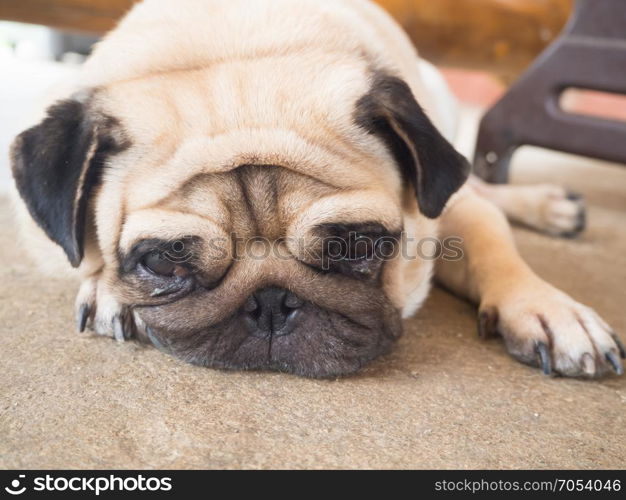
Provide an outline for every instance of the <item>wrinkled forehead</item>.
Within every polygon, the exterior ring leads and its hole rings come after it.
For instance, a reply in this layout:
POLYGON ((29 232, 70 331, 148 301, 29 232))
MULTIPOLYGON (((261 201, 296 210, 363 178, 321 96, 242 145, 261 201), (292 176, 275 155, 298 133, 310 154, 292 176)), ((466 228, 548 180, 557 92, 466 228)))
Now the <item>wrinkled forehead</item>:
POLYGON ((281 144, 291 150, 286 152, 279 141, 271 141, 267 131, 259 131, 268 141, 234 140, 210 152, 196 152, 182 159, 177 155, 163 165, 143 163, 142 155, 133 157, 132 147, 107 170, 98 199, 97 208, 99 239, 105 254, 116 255, 121 238, 129 242, 142 236, 176 237, 206 230, 197 226, 207 223, 223 232, 233 232, 278 238, 288 226, 303 233, 313 226, 328 223, 379 222, 393 231, 401 227, 401 188, 398 173, 393 168, 375 175, 370 168, 356 162, 348 166, 342 159, 322 151, 312 151, 312 147, 294 138, 287 139, 281 144), (300 145, 304 148, 301 154, 293 150, 300 145), (249 160, 262 161, 258 165, 249 160))
MULTIPOLYGON (((355 121, 356 102, 369 90, 369 67, 363 61, 345 60, 338 56, 338 60, 325 61, 326 72, 303 60, 286 58, 222 64, 207 68, 157 75, 113 84, 99 91, 100 106, 107 115, 113 116, 120 121, 133 146, 129 156, 133 166, 124 170, 123 175, 141 174, 143 183, 151 183, 151 177, 143 175, 146 168, 159 175, 179 185, 194 174, 223 172, 245 164, 281 165, 342 187, 379 183, 382 189, 398 190, 400 176, 379 161, 385 148, 355 121)), ((159 180, 155 179, 150 188, 154 198, 164 196, 159 180)))
POLYGON ((341 188, 281 166, 271 165, 244 165, 226 172, 196 175, 186 181, 182 186, 154 204, 126 211, 117 250, 126 251, 141 240, 155 238, 171 240, 189 236, 198 236, 202 238, 252 238, 261 237, 277 240, 283 238, 305 238, 324 225, 344 224, 351 225, 377 223, 392 232, 400 231, 402 221, 397 200, 374 188, 341 188))
POLYGON ((361 68, 339 68, 329 84, 302 68, 301 78, 268 76, 252 85, 244 72, 231 69, 205 70, 177 75, 167 75, 117 84, 100 92, 99 107, 119 121, 131 147, 114 159, 105 174, 97 209, 103 216, 98 225, 102 232, 101 241, 108 240, 111 249, 120 237, 123 225, 140 212, 166 205, 173 211, 185 211, 209 218, 219 227, 227 227, 235 206, 244 204, 243 190, 231 187, 243 165, 272 166, 283 173, 265 180, 268 198, 275 197, 273 208, 264 207, 264 215, 281 223, 298 213, 311 212, 311 221, 361 219, 384 220, 386 224, 395 225, 399 219, 397 203, 401 199, 402 185, 399 172, 390 160, 384 146, 356 124, 353 117, 355 103, 366 89, 366 81, 361 68), (364 81, 362 87, 354 81, 364 81))

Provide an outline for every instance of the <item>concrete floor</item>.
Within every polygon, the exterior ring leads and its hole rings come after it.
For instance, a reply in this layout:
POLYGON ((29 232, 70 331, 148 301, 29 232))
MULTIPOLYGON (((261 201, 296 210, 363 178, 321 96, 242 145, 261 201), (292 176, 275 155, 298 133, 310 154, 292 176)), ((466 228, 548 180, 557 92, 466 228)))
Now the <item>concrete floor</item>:
MULTIPOLYGON (((75 333, 73 319, 74 282, 38 276, 15 243, 13 223, 3 200, 0 215, 0 333, 0 468, 239 468, 626 468, 626 377, 612 377, 592 382, 547 377, 510 359, 499 340, 481 341, 476 336, 474 307, 437 289, 416 317, 406 322, 405 334, 391 354, 371 364, 359 375, 343 380, 319 381, 269 373, 228 373, 185 365, 151 348, 75 333)), ((590 206, 588 231, 578 240, 558 240, 518 228, 515 235, 523 254, 539 273, 603 315, 625 339, 626 329, 626 168, 527 148, 515 157, 513 182, 561 182, 586 195, 590 206)), ((476 113, 467 112, 463 142, 471 146, 476 113)))

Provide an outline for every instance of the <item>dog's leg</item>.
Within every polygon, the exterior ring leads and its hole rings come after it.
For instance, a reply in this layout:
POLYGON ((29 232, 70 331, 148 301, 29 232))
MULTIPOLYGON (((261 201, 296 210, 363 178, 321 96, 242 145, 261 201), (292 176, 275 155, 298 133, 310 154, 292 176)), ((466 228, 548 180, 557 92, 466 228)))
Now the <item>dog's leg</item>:
POLYGON ((100 271, 87 276, 83 276, 75 302, 76 320, 77 330, 81 332, 88 328, 100 335, 112 337, 121 342, 136 336, 138 331, 142 329, 143 325, 139 317, 126 307, 120 304, 114 296, 109 292, 106 278, 100 271))
POLYGON ((581 196, 575 193, 569 192, 561 186, 549 184, 525 185, 501 185, 489 184, 475 176, 471 176, 469 182, 478 194, 492 202, 502 210, 510 220, 555 236, 572 237, 580 233, 585 227, 585 207, 581 196))
POLYGON ((441 238, 458 237, 462 239, 463 257, 456 261, 438 260, 436 271, 437 279, 445 286, 479 304, 479 334, 484 337, 497 333, 503 337, 509 353, 522 362, 542 367, 545 373, 555 372, 563 375, 591 377, 601 375, 611 368, 620 375, 624 371, 619 357, 625 358, 626 354, 616 335, 594 310, 579 303, 535 275, 517 253, 509 226, 502 212, 495 206, 476 194, 470 186, 465 186, 451 201, 441 219, 441 238))

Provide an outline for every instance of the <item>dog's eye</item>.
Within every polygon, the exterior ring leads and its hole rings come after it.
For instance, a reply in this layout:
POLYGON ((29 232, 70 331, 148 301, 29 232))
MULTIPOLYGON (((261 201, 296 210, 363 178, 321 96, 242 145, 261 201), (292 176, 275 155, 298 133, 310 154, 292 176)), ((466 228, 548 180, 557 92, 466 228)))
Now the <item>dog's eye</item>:
POLYGON ((365 234, 353 232, 343 236, 335 236, 326 240, 323 264, 324 269, 360 279, 376 279, 382 267, 382 263, 393 255, 394 245, 391 237, 385 238, 378 234, 365 234))
POLYGON ((149 253, 143 257, 142 262, 143 266, 153 273, 160 276, 171 277, 177 276, 180 277, 185 277, 190 273, 189 269, 182 265, 175 262, 169 257, 162 252, 156 251, 149 253))
POLYGON ((335 261, 358 261, 366 259, 371 259, 375 256, 375 252, 378 242, 376 238, 368 235, 356 233, 352 233, 346 237, 341 237, 337 236, 327 240, 324 253, 326 258, 335 261))
POLYGON ((348 260, 361 260, 373 257, 376 244, 375 239, 367 235, 355 233, 351 239, 350 244, 348 247, 348 254, 347 256, 348 260))

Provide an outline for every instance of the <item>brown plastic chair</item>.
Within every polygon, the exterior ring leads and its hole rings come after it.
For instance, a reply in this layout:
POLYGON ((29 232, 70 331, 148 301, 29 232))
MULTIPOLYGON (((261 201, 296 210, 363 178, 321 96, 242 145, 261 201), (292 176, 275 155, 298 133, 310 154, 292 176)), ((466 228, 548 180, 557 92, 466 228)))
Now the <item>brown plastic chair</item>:
POLYGON ((570 20, 559 38, 546 49, 510 89, 486 114, 481 121, 474 160, 474 172, 489 182, 503 183, 508 180, 510 160, 516 148, 522 145, 531 145, 626 164, 626 123, 564 112, 559 105, 559 96, 567 88, 580 88, 622 94, 626 94, 626 0, 578 0, 570 20))

